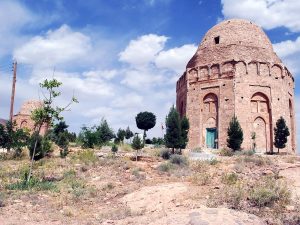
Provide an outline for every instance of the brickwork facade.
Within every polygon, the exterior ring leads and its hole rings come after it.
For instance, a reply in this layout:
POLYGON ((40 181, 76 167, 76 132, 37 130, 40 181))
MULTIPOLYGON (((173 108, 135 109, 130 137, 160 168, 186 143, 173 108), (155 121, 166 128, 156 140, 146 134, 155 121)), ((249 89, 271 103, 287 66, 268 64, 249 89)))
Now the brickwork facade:
POLYGON ((186 115, 190 122, 189 139, 188 148, 201 147, 226 147, 227 129, 231 118, 236 114, 244 133, 243 149, 252 149, 255 142, 257 152, 265 152, 273 149, 274 129, 277 121, 281 115, 286 121, 291 133, 285 151, 295 152, 296 148, 294 93, 295 84, 293 76, 274 52, 271 42, 261 28, 249 21, 237 19, 233 19, 222 22, 210 29, 206 34, 196 52, 187 65, 186 70, 177 82, 176 90, 177 94, 176 106, 181 116, 186 115))
MULTIPOLYGON (((33 100, 29 100, 31 101, 26 101, 21 107, 20 111, 18 114, 14 115, 13 120, 14 121, 16 122, 18 128, 20 128, 27 129, 31 134, 33 133, 35 129, 34 122, 31 118, 31 114, 34 109, 41 107, 43 103, 39 101, 33 100)), ((48 125, 44 124, 41 129, 40 133, 41 135, 45 135, 48 129, 48 125)))

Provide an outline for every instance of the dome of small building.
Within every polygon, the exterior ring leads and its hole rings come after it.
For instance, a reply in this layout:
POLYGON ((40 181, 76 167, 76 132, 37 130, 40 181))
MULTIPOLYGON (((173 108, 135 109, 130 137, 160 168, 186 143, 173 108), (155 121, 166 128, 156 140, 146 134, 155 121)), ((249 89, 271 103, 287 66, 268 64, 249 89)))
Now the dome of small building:
POLYGON ((263 61, 274 63, 280 63, 281 61, 276 54, 269 39, 263 30, 255 24, 249 21, 242 19, 229 19, 231 20, 226 20, 212 27, 205 35, 195 54, 189 62, 187 68, 203 65, 210 63, 220 63, 226 61, 234 60, 237 61, 241 60, 250 62, 254 60, 263 61))
POLYGON ((26 115, 31 115, 32 111, 43 106, 43 102, 38 100, 29 100, 25 102, 24 102, 22 106, 21 107, 19 114, 26 115))

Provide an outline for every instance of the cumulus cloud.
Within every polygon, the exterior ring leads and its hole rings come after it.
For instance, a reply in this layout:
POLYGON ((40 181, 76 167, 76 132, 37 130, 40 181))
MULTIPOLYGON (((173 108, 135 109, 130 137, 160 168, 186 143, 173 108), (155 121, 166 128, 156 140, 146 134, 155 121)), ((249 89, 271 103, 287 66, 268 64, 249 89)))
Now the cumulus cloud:
POLYGON ((163 49, 166 42, 168 38, 165 36, 160 36, 153 34, 147 34, 149 35, 145 35, 141 36, 134 40, 131 40, 128 46, 119 55, 120 57, 120 61, 128 63, 134 66, 144 66, 151 62, 153 62, 158 53, 163 49))
POLYGON ((294 76, 296 76, 297 73, 300 72, 299 58, 300 56, 300 37, 298 37, 295 41, 289 40, 283 41, 279 43, 273 44, 274 50, 278 55, 282 59, 294 76))
POLYGON ((222 12, 225 18, 243 18, 251 20, 266 29, 272 29, 278 27, 285 27, 293 32, 300 32, 300 13, 299 15, 300 7, 300 1, 296 0, 242 0, 244 1, 236 0, 222 0, 221 2, 223 7, 222 12))
POLYGON ((178 73, 182 73, 185 69, 185 67, 188 61, 191 57, 196 51, 197 50, 197 46, 193 44, 188 44, 180 47, 176 47, 168 50, 161 51, 158 55, 155 60, 155 63, 158 68, 163 68, 167 69, 172 70, 178 73))
POLYGON ((90 38, 82 33, 72 31, 69 26, 63 25, 58 29, 53 31, 51 30, 47 32, 45 36, 38 36, 34 37, 22 46, 18 48, 14 51, 14 56, 19 62, 27 64, 32 64, 49 67, 53 66, 67 63, 71 62, 75 60, 85 60, 92 48, 90 38))

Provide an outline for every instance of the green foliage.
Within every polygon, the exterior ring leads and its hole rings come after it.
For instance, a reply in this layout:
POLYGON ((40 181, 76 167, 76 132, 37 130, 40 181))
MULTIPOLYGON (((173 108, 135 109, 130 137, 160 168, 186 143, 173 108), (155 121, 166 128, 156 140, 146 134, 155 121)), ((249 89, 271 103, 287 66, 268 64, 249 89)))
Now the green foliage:
POLYGON ((4 127, 1 123, 0 126, 0 147, 3 148, 7 149, 8 153, 12 148, 15 152, 16 157, 20 156, 23 147, 25 147, 27 143, 29 136, 28 132, 22 129, 17 128, 15 122, 7 121, 6 125, 4 127))
POLYGON ((43 137, 36 132, 34 133, 33 133, 29 139, 28 143, 28 147, 30 156, 34 160, 39 160, 45 157, 48 153, 52 151, 52 146, 51 142, 47 138, 43 137), (35 151, 34 158, 33 156, 34 149, 35 147, 35 151))
POLYGON ((85 148, 94 148, 94 147, 97 143, 97 134, 95 128, 95 127, 90 128, 85 126, 83 126, 79 134, 78 139, 81 144, 82 147, 85 148))
POLYGON ((162 172, 168 172, 175 167, 174 166, 174 165, 169 162, 163 162, 165 163, 161 163, 158 167, 158 170, 162 172))
POLYGON ((148 138, 145 140, 145 144, 152 144, 152 140, 148 138))
POLYGON ((25 168, 20 171, 19 181, 15 183, 9 184, 6 187, 6 189, 11 190, 29 190, 42 191, 49 190, 56 191, 57 187, 56 186, 53 182, 47 181, 34 177, 32 177, 28 183, 27 180, 29 173, 29 168, 25 168))
POLYGON ((291 197, 291 193, 288 189, 286 185, 282 182, 271 177, 267 177, 254 186, 256 187, 252 189, 249 196, 249 201, 253 204, 258 207, 271 206, 275 203, 286 204, 290 203, 291 197))
POLYGON ((138 135, 135 135, 132 142, 132 148, 135 150, 139 150, 143 148, 143 144, 141 140, 138 135))
POLYGON ((166 147, 171 148, 172 148, 173 154, 175 148, 180 148, 182 144, 181 137, 182 139, 181 130, 180 119, 179 114, 173 105, 170 110, 168 115, 166 118, 166 130, 165 141, 166 147))
POLYGON ((95 164, 98 160, 98 158, 95 154, 93 150, 82 150, 84 151, 80 151, 75 155, 73 157, 74 160, 78 160, 83 163, 87 165, 91 164, 95 164))
POLYGON ((167 149, 163 149, 160 151, 160 155, 163 159, 167 160, 170 159, 171 154, 169 150, 167 149))
POLYGON ((141 112, 137 114, 136 119, 136 124, 139 129, 144 130, 143 140, 143 144, 145 144, 146 132, 147 131, 155 126, 156 122, 156 116, 151 112, 144 111, 146 112, 141 112))
MULTIPOLYGON (((97 142, 95 142, 99 145, 101 145, 105 144, 115 137, 113 130, 110 127, 107 122, 104 118, 102 118, 99 126, 96 127, 96 132, 97 142)), ((123 138, 124 140, 124 137, 123 138)))
POLYGON ((119 128, 117 132, 117 136, 116 134, 117 138, 116 136, 117 143, 120 142, 124 143, 123 142, 126 135, 126 131, 120 128, 119 128))
POLYGON ((69 152, 68 149, 69 140, 68 137, 68 133, 66 132, 62 132, 58 134, 58 138, 56 143, 60 148, 60 154, 61 158, 65 158, 69 152))
POLYGON ((180 148, 185 149, 188 142, 188 134, 189 126, 189 122, 186 116, 184 116, 181 120, 181 144, 180 148))
POLYGON ((154 137, 152 139, 152 144, 159 146, 166 144, 165 143, 164 139, 159 137, 158 138, 154 137))
POLYGON ((125 137, 127 140, 134 136, 133 132, 130 130, 129 126, 128 126, 125 131, 125 137))
POLYGON ((231 149, 225 148, 224 148, 220 150, 219 155, 223 156, 227 156, 230 157, 234 155, 234 153, 231 149))
POLYGON ((231 148, 233 151, 240 150, 241 145, 243 141, 243 131, 240 125, 236 116, 235 116, 231 119, 227 132, 228 137, 227 140, 227 147, 231 148))
POLYGON ((114 154, 117 153, 118 149, 117 145, 113 145, 111 149, 111 150, 114 154))
POLYGON ((276 127, 274 129, 274 133, 275 135, 274 140, 274 144, 277 149, 278 147, 278 151, 279 153, 279 149, 286 148, 287 138, 290 134, 289 130, 283 117, 282 116, 277 120, 276 125, 276 127))
POLYGON ((176 155, 172 155, 170 158, 170 162, 173 164, 182 165, 187 165, 188 163, 188 162, 185 156, 174 154, 176 155))
POLYGON ((222 177, 222 181, 223 183, 228 185, 232 185, 236 184, 236 183, 238 180, 238 175, 235 173, 227 173, 229 174, 224 174, 222 177))

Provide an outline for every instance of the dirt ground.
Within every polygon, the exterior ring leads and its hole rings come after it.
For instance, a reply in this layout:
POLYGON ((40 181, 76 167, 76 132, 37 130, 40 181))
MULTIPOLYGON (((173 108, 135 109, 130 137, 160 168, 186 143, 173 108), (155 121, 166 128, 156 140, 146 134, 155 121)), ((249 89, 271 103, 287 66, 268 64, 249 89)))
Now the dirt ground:
POLYGON ((218 156, 216 160, 208 162, 189 162, 185 165, 175 165, 157 156, 159 149, 151 149, 145 150, 139 162, 132 161, 134 153, 120 151, 116 156, 112 156, 106 148, 99 150, 88 150, 74 149, 65 160, 55 156, 49 157, 34 163, 34 177, 40 182, 29 188, 21 188, 15 185, 22 181, 22 172, 28 167, 29 161, 25 158, 21 160, 0 160, 0 225, 20 224, 24 225, 35 224, 146 224, 158 225, 173 224, 229 225, 276 224, 299 224, 300 218, 299 198, 300 194, 300 158, 295 156, 247 156, 243 155, 230 157, 218 156), (258 207, 241 194, 233 195, 232 190, 251 188, 255 190, 255 185, 266 177, 271 177, 286 184, 286 189, 290 190, 291 195, 288 202, 282 203, 280 199, 272 205, 265 205, 258 207))

